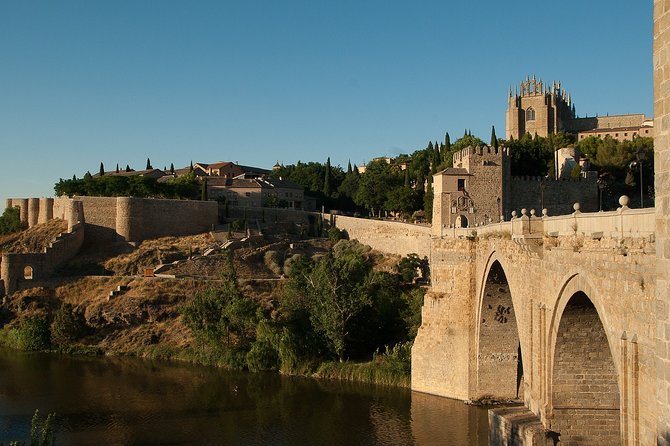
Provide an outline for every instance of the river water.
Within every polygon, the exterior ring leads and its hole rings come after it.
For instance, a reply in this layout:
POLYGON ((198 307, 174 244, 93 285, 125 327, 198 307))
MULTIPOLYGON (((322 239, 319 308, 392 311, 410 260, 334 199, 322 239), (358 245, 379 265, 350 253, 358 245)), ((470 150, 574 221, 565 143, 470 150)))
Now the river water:
POLYGON ((38 408, 43 416, 52 411, 57 413, 56 445, 177 445, 205 444, 218 445, 487 445, 487 414, 485 409, 469 406, 457 401, 388 387, 280 376, 275 373, 255 373, 231 372, 214 368, 127 358, 72 357, 46 354, 28 354, 0 350, 0 443, 12 440, 27 440, 33 411, 38 408))

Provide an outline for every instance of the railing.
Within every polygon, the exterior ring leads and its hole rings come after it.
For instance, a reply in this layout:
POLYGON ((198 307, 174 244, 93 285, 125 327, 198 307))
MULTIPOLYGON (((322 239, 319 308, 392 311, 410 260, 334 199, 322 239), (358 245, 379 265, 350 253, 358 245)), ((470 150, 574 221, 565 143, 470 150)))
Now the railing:
POLYGON ((631 237, 649 237, 655 234, 655 208, 634 209, 628 208, 628 197, 624 196, 620 200, 621 207, 615 211, 587 213, 580 212, 578 202, 574 207, 575 211, 571 214, 551 217, 546 214, 540 217, 528 212, 524 209, 520 216, 513 212, 513 218, 508 221, 467 228, 445 228, 442 236, 461 238, 503 233, 513 236, 564 236, 579 235, 599 238, 604 237, 618 238, 631 237))

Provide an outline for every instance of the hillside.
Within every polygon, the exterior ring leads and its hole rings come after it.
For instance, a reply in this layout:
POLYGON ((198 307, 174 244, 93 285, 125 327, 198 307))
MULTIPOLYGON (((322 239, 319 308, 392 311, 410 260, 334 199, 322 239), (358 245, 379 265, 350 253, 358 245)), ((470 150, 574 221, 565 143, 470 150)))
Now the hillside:
MULTIPOLYGON (((183 323, 178 309, 191 301, 197 292, 221 286, 221 272, 228 257, 210 233, 192 236, 164 238, 144 241, 136 249, 124 244, 86 245, 77 257, 60 269, 59 274, 40 287, 21 291, 7 297, 0 310, 0 326, 5 323, 8 328, 17 327, 21 319, 31 316, 44 314, 52 318, 62 303, 70 304, 83 315, 88 331, 78 342, 85 345, 94 346, 109 354, 142 354, 157 347, 173 350, 187 347, 194 342, 190 333, 183 323), (143 270, 160 266, 161 277, 142 277, 143 270)), ((242 243, 233 253, 233 263, 243 294, 259 303, 266 312, 272 313, 278 304, 285 279, 281 266, 267 259, 279 259, 279 264, 296 255, 312 257, 324 255, 334 243, 326 239, 292 240, 286 236, 265 236, 242 243)), ((36 246, 61 229, 63 222, 46 227, 38 226, 4 241, 4 245, 16 249, 36 246)), ((397 261, 396 257, 386 257, 371 251, 378 269, 390 270, 397 261)))

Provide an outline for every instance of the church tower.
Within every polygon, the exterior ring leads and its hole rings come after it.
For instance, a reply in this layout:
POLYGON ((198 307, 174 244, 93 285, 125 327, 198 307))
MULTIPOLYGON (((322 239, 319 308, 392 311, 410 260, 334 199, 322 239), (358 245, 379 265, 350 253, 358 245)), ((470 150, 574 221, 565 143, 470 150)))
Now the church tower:
POLYGON ((560 82, 553 82, 551 86, 544 84, 542 80, 537 80, 534 75, 532 78, 527 77, 513 93, 511 87, 509 91, 506 118, 506 139, 519 139, 526 133, 545 137, 551 134, 565 130, 567 123, 575 118, 575 110, 569 94, 562 90, 560 82))

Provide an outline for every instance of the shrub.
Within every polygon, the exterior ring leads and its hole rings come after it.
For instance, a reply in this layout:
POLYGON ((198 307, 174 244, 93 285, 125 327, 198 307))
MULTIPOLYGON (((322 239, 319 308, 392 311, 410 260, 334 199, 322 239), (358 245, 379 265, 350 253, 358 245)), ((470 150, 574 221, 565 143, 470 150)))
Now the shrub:
POLYGON ((51 331, 52 341, 59 346, 67 346, 84 334, 85 330, 85 322, 82 314, 74 308, 71 304, 63 303, 55 315, 51 327, 51 331))
POLYGON ((336 242, 345 238, 345 236, 344 231, 340 231, 337 227, 333 226, 327 230, 329 240, 336 242))
POLYGON ((48 350, 51 346, 51 339, 50 326, 45 316, 35 316, 22 320, 19 326, 17 336, 17 346, 20 350, 33 351, 48 350))
POLYGON ((265 252, 263 260, 265 265, 276 275, 282 275, 282 269, 280 257, 277 251, 270 250, 270 251, 265 252))

